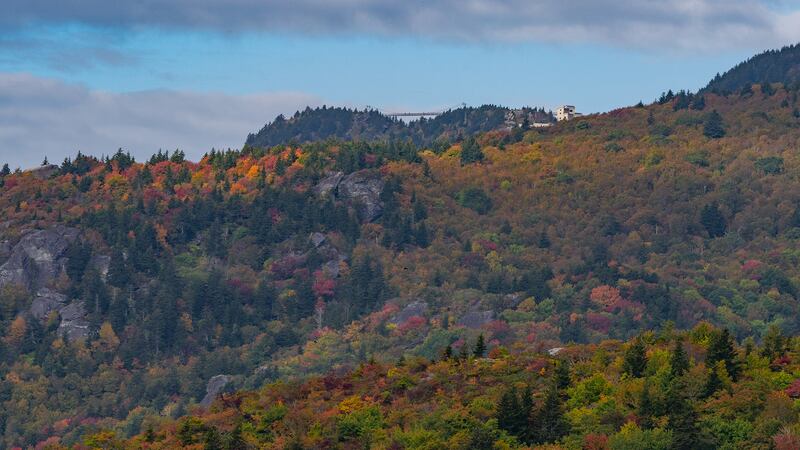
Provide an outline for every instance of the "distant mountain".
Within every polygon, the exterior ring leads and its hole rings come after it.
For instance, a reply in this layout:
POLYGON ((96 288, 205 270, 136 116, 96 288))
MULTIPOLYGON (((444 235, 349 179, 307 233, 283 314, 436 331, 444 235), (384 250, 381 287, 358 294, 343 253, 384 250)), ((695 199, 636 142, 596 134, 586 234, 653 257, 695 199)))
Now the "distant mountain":
POLYGON ((335 107, 307 108, 288 119, 281 115, 272 122, 267 124, 258 132, 247 137, 246 144, 253 147, 270 147, 292 141, 300 143, 324 140, 330 138, 359 141, 398 140, 410 140, 419 145, 429 145, 437 141, 452 142, 460 136, 489 131, 521 124, 527 118, 529 122, 554 122, 552 114, 541 108, 525 108, 518 110, 492 105, 485 105, 478 107, 464 107, 447 111, 431 119, 424 118, 407 123, 387 116, 375 110, 359 110, 335 107))
POLYGON ((736 92, 751 84, 778 83, 789 85, 800 83, 800 44, 786 46, 779 50, 770 50, 752 57, 746 61, 739 64, 722 75, 718 74, 703 90, 720 94, 736 92))

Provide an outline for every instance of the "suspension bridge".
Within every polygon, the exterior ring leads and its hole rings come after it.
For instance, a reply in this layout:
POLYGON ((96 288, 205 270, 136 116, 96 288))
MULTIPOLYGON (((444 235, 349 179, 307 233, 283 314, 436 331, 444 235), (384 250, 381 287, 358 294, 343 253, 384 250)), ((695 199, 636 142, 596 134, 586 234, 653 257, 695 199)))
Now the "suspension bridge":
POLYGON ((451 107, 443 109, 439 111, 425 111, 421 112, 397 111, 383 111, 379 109, 370 106, 366 106, 366 110, 375 110, 386 116, 391 117, 397 118, 402 117, 435 117, 440 115, 448 111, 460 108, 466 108, 466 103, 460 103, 451 107))

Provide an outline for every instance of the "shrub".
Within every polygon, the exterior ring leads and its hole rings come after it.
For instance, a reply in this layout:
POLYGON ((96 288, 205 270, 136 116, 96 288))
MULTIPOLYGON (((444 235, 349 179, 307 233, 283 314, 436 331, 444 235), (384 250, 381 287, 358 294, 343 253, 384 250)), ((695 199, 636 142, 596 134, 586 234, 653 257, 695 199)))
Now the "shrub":
POLYGON ((479 187, 470 187, 459 192, 457 196, 457 202, 462 206, 473 210, 482 215, 488 213, 492 207, 492 202, 488 195, 479 187))

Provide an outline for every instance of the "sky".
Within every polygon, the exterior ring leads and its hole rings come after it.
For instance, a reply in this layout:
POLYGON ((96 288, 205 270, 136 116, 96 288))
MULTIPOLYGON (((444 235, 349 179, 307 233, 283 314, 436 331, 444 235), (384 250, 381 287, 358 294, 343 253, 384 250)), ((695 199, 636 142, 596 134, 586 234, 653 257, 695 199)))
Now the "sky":
POLYGON ((307 106, 339 105, 357 108, 373 107, 388 112, 446 109, 466 105, 541 106, 551 110, 562 104, 575 104, 581 112, 601 112, 653 99, 666 89, 700 89, 715 75, 758 52, 800 42, 800 0, 148 0, 110 2, 106 0, 4 0, 0 23, 0 162, 23 168, 40 165, 45 156, 53 163, 79 151, 102 156, 123 148, 142 160, 160 149, 182 149, 195 161, 212 148, 240 148, 249 132, 255 132, 279 114, 290 114, 307 106))

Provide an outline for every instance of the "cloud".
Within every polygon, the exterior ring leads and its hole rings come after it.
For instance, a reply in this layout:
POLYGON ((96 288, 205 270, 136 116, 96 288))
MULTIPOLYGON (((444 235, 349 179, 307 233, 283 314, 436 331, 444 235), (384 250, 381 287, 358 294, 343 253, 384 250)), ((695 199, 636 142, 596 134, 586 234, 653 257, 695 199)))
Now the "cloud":
POLYGON ((282 113, 286 114, 309 105, 321 104, 320 99, 307 94, 290 92, 277 92, 246 95, 231 95, 216 93, 199 93, 165 90, 119 93, 91 90, 83 86, 25 74, 0 73, 0 162, 8 162, 11 166, 31 167, 39 164, 46 155, 53 162, 80 151, 98 155, 111 153, 122 147, 142 159, 160 149, 182 148, 195 160, 211 148, 239 148, 249 132, 257 131, 267 121, 282 113))
POLYGON ((35 23, 53 24, 78 23, 104 27, 161 27, 233 32, 245 31, 311 34, 405 36, 472 42, 586 42, 638 47, 700 48, 709 49, 742 46, 773 46, 800 40, 800 15, 790 9, 788 0, 422 0, 146 0, 119 2, 103 0, 4 0, 5 13, 0 19, 0 25, 12 29, 35 23))

